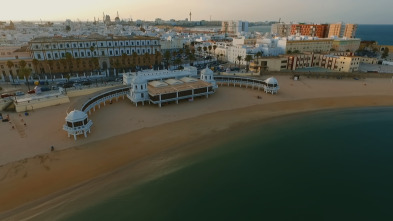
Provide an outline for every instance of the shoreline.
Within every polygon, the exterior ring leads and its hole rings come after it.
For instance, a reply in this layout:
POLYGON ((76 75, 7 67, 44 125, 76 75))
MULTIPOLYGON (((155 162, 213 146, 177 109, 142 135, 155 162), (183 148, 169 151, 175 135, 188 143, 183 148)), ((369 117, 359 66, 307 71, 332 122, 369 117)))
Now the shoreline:
MULTIPOLYGON (((236 131, 240 131, 274 118, 317 111, 350 108, 393 106, 393 96, 371 96, 319 98, 277 102, 268 104, 263 104, 231 110, 225 110, 176 121, 156 126, 144 128, 113 137, 76 146, 68 149, 26 159, 1 166, 0 170, 8 170, 7 174, 0 177, 0 216, 14 217, 21 212, 23 207, 22 217, 26 217, 26 211, 32 213, 36 212, 36 205, 43 197, 50 199, 57 195, 82 186, 87 183, 95 183, 97 178, 115 173, 128 165, 149 165, 155 156, 159 157, 178 151, 178 158, 202 152, 215 144, 208 144, 201 149, 195 146, 199 142, 205 142, 215 136, 216 142, 224 142, 217 139, 225 137, 226 133, 236 134, 236 131), (146 134, 158 134, 152 139, 147 138, 146 134), (128 148, 131 139, 134 143, 135 148, 128 148), (188 146, 184 152, 181 147, 188 146), (26 210, 27 206, 31 210, 26 210)), ((138 180, 149 175, 148 169, 140 168, 140 176, 138 180)), ((175 160, 167 159, 169 163, 175 160)))

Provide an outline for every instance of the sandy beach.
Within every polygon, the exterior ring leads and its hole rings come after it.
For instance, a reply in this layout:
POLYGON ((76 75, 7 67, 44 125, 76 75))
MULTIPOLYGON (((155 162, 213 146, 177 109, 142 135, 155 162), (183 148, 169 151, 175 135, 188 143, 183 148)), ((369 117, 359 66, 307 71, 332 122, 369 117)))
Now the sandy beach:
POLYGON ((367 79, 363 80, 343 79, 311 79, 303 78, 299 81, 293 81, 287 76, 279 76, 278 79, 281 89, 277 95, 265 94, 261 91, 242 88, 219 87, 218 92, 207 99, 203 98, 194 101, 168 105, 161 108, 151 105, 135 107, 127 99, 102 107, 90 116, 94 123, 91 133, 88 138, 79 137, 77 141, 67 137, 66 132, 62 130, 67 109, 77 99, 71 100, 71 103, 33 111, 28 117, 10 112, 11 123, 0 123, 1 140, 0 153, 0 219, 18 220, 37 217, 45 211, 55 210, 65 202, 69 202, 82 193, 93 193, 97 186, 104 186, 122 177, 121 172, 125 167, 128 174, 132 170, 132 179, 137 183, 147 179, 153 179, 152 174, 157 174, 157 168, 172 164, 175 160, 203 150, 229 138, 228 134, 234 136, 249 129, 252 125, 280 116, 328 109, 381 106, 393 106, 393 85, 389 79, 367 79), (52 144, 56 151, 50 152, 52 144), (262 100, 256 97, 262 95, 262 100))

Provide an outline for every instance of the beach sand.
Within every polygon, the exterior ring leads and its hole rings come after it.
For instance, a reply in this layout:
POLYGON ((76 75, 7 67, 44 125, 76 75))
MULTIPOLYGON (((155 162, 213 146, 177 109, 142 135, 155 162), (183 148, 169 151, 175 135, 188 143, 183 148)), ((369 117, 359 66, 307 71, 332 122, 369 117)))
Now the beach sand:
MULTIPOLYGON (((8 212, 0 214, 0 218, 11 218, 15 220, 36 216, 44 211, 52 211, 73 200, 82 193, 91 193, 98 186, 104 186, 116 179, 115 171, 119 171, 127 167, 127 173, 132 172, 135 183, 152 178, 153 174, 157 175, 157 169, 176 160, 215 145, 221 141, 229 138, 228 134, 235 136, 238 130, 247 130, 250 126, 272 118, 290 114, 329 109, 380 106, 393 106, 393 85, 389 79, 344 80, 328 79, 311 79, 303 78, 299 81, 290 80, 288 76, 279 76, 278 79, 281 89, 277 95, 270 95, 256 90, 228 87, 219 87, 218 92, 208 98, 197 99, 193 102, 184 102, 168 105, 161 108, 151 105, 135 107, 127 99, 102 107, 90 116, 94 123, 91 133, 88 138, 79 137, 77 141, 67 137, 66 133, 62 128, 69 104, 32 111, 29 116, 20 116, 14 113, 10 113, 11 123, 1 123, 0 172, 0 212, 8 212), (51 145, 55 146, 56 151, 50 152, 51 145), (258 94, 263 99, 257 99, 258 94), (110 180, 107 176, 114 176, 110 180)), ((71 100, 71 104, 77 100, 71 100)), ((117 175, 118 179, 123 176, 117 175)))

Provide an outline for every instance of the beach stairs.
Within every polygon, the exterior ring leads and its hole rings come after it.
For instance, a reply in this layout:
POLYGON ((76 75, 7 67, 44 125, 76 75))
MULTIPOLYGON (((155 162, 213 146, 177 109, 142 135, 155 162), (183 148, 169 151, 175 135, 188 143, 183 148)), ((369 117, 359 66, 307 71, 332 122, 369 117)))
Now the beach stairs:
POLYGON ((15 111, 15 106, 12 99, 1 99, 0 102, 0 110, 9 111, 15 111))

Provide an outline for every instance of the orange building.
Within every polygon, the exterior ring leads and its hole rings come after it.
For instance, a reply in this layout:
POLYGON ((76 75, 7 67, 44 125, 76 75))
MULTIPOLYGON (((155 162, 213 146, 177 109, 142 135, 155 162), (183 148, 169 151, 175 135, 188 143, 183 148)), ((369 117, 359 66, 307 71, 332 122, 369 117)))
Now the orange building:
POLYGON ((309 24, 293 24, 291 28, 291 35, 298 35, 316 37, 323 38, 327 37, 328 31, 328 25, 326 24, 319 25, 309 24))
POLYGON ((331 24, 330 24, 328 33, 328 37, 336 36, 342 38, 342 37, 351 38, 355 38, 356 31, 357 29, 357 25, 355 24, 346 24, 339 22, 341 23, 331 24))

